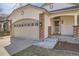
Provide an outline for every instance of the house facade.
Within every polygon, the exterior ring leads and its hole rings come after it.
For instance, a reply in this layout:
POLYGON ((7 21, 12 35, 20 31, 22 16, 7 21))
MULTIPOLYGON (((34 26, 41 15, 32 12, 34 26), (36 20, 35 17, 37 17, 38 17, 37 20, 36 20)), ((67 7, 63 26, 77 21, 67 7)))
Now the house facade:
POLYGON ((8 20, 10 20, 11 28, 11 36, 14 37, 28 38, 29 39, 40 40, 38 39, 42 40, 52 35, 67 35, 72 36, 79 37, 79 6, 77 6, 73 4, 68 4, 62 3, 64 4, 60 3, 62 4, 54 3, 49 3, 51 4, 47 3, 49 4, 44 4, 43 6, 39 7, 28 4, 28 5, 21 7, 16 9, 9 15, 8 20))
POLYGON ((0 14, 0 33, 5 32, 9 32, 10 30, 10 23, 8 19, 7 18, 8 15, 4 14, 0 14))

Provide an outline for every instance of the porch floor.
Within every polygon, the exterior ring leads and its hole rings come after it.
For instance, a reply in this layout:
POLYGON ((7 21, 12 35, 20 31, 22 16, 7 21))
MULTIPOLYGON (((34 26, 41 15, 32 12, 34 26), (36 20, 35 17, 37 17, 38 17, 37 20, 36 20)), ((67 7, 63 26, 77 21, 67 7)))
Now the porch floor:
POLYGON ((52 35, 51 38, 58 38, 59 41, 67 42, 70 43, 79 44, 79 38, 74 37, 74 36, 62 35, 52 35))

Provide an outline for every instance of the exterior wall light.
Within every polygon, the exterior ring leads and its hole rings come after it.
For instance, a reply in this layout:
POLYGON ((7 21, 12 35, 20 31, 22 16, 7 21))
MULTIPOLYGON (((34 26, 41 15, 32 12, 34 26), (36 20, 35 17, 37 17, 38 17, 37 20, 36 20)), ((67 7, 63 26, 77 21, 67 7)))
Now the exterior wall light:
POLYGON ((42 27, 42 23, 41 21, 39 25, 42 27))

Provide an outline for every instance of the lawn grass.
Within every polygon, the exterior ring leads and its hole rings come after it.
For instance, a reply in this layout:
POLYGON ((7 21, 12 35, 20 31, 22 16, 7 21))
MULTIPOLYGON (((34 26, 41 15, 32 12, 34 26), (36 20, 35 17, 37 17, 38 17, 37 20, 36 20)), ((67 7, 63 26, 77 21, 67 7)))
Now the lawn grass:
POLYGON ((43 53, 41 52, 45 52, 49 50, 44 48, 33 46, 32 46, 28 48, 23 50, 24 51, 22 51, 18 53, 14 54, 14 56, 18 56, 16 55, 20 56, 23 55, 21 56, 26 56, 39 55, 45 55, 47 53, 43 53))
POLYGON ((19 52, 13 55, 14 56, 79 56, 79 52, 68 51, 66 50, 61 50, 51 49, 43 48, 35 46, 32 46, 19 52))

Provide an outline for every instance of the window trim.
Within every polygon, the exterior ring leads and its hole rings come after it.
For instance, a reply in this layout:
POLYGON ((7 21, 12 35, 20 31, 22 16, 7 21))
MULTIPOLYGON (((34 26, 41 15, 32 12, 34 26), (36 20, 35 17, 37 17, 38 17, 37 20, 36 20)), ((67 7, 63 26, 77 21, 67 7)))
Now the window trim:
POLYGON ((50 4, 50 9, 54 8, 53 7, 53 4, 50 4))

